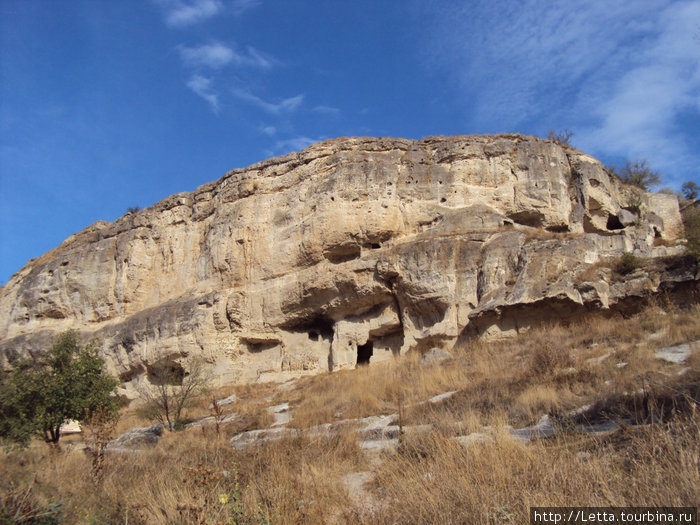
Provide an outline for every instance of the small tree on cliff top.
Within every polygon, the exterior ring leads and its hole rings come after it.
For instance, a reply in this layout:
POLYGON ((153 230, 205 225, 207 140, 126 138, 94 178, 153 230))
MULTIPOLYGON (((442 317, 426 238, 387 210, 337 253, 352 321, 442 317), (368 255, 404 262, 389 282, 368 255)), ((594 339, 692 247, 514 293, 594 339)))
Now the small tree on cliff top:
POLYGON ((693 200, 697 198, 700 192, 700 188, 695 182, 691 181, 687 181, 682 184, 681 190, 684 198, 688 200, 693 200))
POLYGON ((547 139, 553 141, 557 144, 561 145, 570 146, 570 141, 574 134, 571 130, 566 129, 559 131, 549 129, 547 133, 547 139))
POLYGON ((38 436, 51 445, 58 445, 61 426, 68 420, 86 421, 97 410, 106 410, 115 413, 119 403, 113 393, 119 382, 104 371, 104 364, 93 345, 81 346, 77 332, 69 331, 60 335, 46 354, 40 357, 18 360, 11 371, 2 373, 0 384, 0 439, 24 446, 28 444, 32 436, 38 436))
POLYGON ((627 161, 625 165, 621 170, 619 176, 623 182, 636 186, 648 192, 651 187, 656 186, 661 183, 661 175, 649 167, 646 159, 638 159, 633 161, 627 161))

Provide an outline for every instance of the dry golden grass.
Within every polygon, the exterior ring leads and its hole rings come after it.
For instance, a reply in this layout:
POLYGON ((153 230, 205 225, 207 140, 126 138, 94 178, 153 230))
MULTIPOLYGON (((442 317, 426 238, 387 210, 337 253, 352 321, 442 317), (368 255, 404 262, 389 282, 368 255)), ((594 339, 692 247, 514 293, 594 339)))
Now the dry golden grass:
POLYGON ((451 523, 516 524, 527 523, 529 506, 553 506, 696 505, 700 497, 700 477, 698 469, 700 458, 698 419, 676 421, 668 427, 656 425, 641 429, 628 429, 607 437, 587 438, 566 436, 525 446, 501 434, 494 443, 476 444, 467 448, 438 434, 408 439, 396 455, 388 457, 381 466, 374 482, 374 488, 384 505, 374 510, 355 508, 356 523, 451 523))
MULTIPOLYGON (((46 524, 56 515, 66 524, 107 523, 524 523, 530 505, 697 505, 700 499, 700 424, 696 409, 700 393, 700 354, 681 365, 659 362, 653 355, 657 348, 700 339, 700 307, 678 309, 665 300, 632 317, 591 316, 578 321, 541 326, 506 342, 473 342, 454 351, 454 359, 437 365, 421 366, 419 356, 409 356, 357 370, 298 379, 291 390, 271 385, 250 385, 220 390, 216 396, 238 395, 238 401, 226 408, 242 416, 224 427, 219 437, 212 426, 165 434, 157 446, 134 454, 107 454, 102 485, 96 487, 90 475, 90 458, 80 451, 53 452, 38 442, 26 450, 0 454, 0 513, 0 523, 22 513, 27 516, 44 514, 46 524), (288 401, 294 414, 291 426, 300 429, 337 420, 397 412, 401 399, 405 425, 432 423, 434 430, 426 434, 406 434, 397 453, 366 458, 350 428, 332 437, 312 439, 302 434, 237 452, 228 445, 227 438, 243 430, 268 427, 273 419, 266 407, 288 401), (535 423, 545 412, 556 419, 585 404, 596 404, 592 418, 632 419, 644 423, 661 419, 662 423, 623 428, 604 436, 566 434, 523 447, 499 431, 494 442, 463 447, 450 436, 481 431, 485 425, 498 429, 535 423), (348 493, 342 481, 346 474, 369 470, 375 472, 375 480, 367 486, 374 503, 359 504, 348 493), (433 395, 456 389, 457 394, 439 403, 422 403, 433 395)), ((148 424, 131 409, 124 412, 119 430, 148 424)), ((209 395, 191 409, 189 417, 208 416, 209 395)))

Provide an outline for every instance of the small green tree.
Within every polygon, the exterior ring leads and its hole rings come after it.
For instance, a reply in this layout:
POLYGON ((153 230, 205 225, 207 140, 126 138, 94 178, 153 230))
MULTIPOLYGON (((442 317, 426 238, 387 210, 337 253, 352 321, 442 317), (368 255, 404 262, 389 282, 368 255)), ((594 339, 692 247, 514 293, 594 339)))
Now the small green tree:
POLYGON ((49 351, 43 356, 18 360, 11 371, 3 372, 0 387, 0 439, 26 447, 32 436, 38 436, 48 443, 55 446, 59 443, 61 426, 68 420, 86 421, 98 408, 114 412, 118 409, 118 400, 113 394, 118 382, 103 370, 104 361, 97 355, 95 347, 91 345, 81 346, 78 334, 74 331, 67 331, 57 338, 49 351))
POLYGON ((684 182, 681 188, 682 193, 685 199, 689 200, 693 200, 697 198, 700 192, 700 188, 695 182, 691 181, 686 181, 688 182, 684 182))
MULTIPOLYGON (((661 183, 661 175, 649 167, 646 159, 639 159, 632 161, 627 161, 619 174, 619 178, 624 182, 638 187, 646 191, 652 187, 661 183)), ((613 167, 613 173, 617 173, 613 167)))

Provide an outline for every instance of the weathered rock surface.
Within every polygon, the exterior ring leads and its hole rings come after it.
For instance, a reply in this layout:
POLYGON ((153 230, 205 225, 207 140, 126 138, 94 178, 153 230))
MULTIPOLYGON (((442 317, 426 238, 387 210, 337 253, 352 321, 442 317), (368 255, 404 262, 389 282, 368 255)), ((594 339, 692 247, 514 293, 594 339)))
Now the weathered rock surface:
POLYGON ((149 427, 133 428, 125 432, 117 438, 109 442, 105 450, 116 452, 132 451, 155 445, 159 440, 163 431, 163 424, 154 424, 149 427))
POLYGON ((358 363, 379 361, 410 350, 449 349, 463 336, 512 334, 543 318, 594 308, 608 309, 628 299, 683 285, 697 286, 697 276, 686 270, 665 267, 655 272, 636 272, 622 279, 604 267, 590 276, 591 265, 627 251, 646 257, 683 253, 673 242, 683 233, 677 200, 670 195, 644 193, 621 185, 591 156, 546 140, 520 135, 433 137, 420 140, 360 138, 329 140, 301 151, 233 171, 191 193, 181 193, 110 223, 98 222, 65 240, 59 247, 27 263, 0 291, 0 366, 23 353, 43 350, 52 334, 72 327, 98 340, 109 367, 131 389, 162 366, 187 368, 192 359, 204 359, 222 382, 268 380, 351 367, 358 363))
POLYGON ((421 364, 425 366, 429 366, 440 363, 444 361, 452 358, 452 354, 444 349, 436 348, 432 348, 423 355, 421 360, 421 364))
POLYGON ((672 363, 680 364, 686 361, 690 356, 694 349, 700 348, 700 341, 696 341, 690 343, 659 349, 655 353, 656 358, 672 363))

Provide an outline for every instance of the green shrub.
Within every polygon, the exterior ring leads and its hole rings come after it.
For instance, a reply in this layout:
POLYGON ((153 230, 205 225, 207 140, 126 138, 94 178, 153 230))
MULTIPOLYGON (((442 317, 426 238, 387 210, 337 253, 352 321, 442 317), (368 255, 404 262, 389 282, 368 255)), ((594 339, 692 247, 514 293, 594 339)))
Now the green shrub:
POLYGON ((681 190, 685 199, 689 200, 693 200, 697 198, 700 191, 700 187, 696 183, 692 181, 688 181, 683 183, 681 190))
POLYGON ((619 178, 625 183, 636 186, 646 191, 652 187, 660 184, 662 179, 660 174, 649 167, 646 159, 638 159, 633 161, 627 161, 619 174, 619 178))
POLYGON ((118 408, 118 400, 112 395, 119 382, 104 371, 102 360, 93 346, 82 346, 75 331, 67 331, 58 337, 49 351, 42 356, 19 360, 13 364, 13 370, 2 372, 0 379, 0 439, 23 446, 28 444, 32 436, 39 436, 49 444, 58 445, 61 427, 67 420, 85 421, 100 407, 114 413, 118 408))

